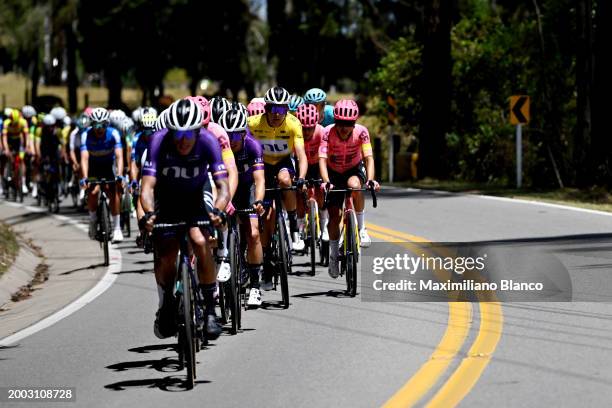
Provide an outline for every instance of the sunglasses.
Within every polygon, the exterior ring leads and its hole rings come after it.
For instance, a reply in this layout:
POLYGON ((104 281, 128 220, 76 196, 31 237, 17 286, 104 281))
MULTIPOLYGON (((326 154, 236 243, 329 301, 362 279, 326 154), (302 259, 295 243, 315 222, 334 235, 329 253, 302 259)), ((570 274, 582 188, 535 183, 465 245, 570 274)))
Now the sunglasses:
POLYGON ((103 129, 107 127, 107 123, 96 123, 92 124, 93 129, 103 129))
POLYGON ((245 136, 246 132, 245 131, 242 131, 238 132, 229 132, 228 134, 230 141, 234 142, 241 141, 244 136, 245 136))
POLYGON ((287 114, 288 110, 289 110, 287 106, 279 106, 275 105, 277 106, 272 106, 267 110, 273 114, 283 115, 287 114))
POLYGON ((348 121, 340 120, 336 120, 335 123, 336 126, 341 127, 347 128, 356 126, 355 125, 355 121, 348 121))
POLYGON ((189 130, 185 131, 175 131, 173 136, 175 140, 180 140, 184 139, 191 140, 196 137, 195 136, 196 132, 193 130, 189 130))

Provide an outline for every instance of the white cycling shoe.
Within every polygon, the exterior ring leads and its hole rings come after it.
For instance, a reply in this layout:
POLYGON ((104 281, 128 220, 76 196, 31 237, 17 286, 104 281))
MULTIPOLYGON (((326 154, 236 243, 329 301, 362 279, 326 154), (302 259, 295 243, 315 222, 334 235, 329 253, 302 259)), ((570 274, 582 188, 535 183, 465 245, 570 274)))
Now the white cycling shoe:
POLYGON ((38 194, 37 184, 34 184, 32 190, 32 198, 37 198, 38 194))
POLYGON ((27 186, 24 184, 22 184, 22 193, 25 195, 27 195, 29 191, 27 186))
POLYGON ((295 251, 303 251, 305 247, 305 243, 298 232, 294 233, 293 234, 292 245, 292 249, 295 251))
POLYGON ((260 290, 257 288, 252 288, 249 293, 249 297, 247 303, 248 306, 261 306, 262 302, 262 298, 260 290))
POLYGON ((359 231, 360 243, 360 247, 364 248, 368 248, 371 244, 371 240, 366 228, 364 227, 359 231))
POLYGON ((330 256, 329 261, 329 265, 328 270, 329 276, 333 278, 333 279, 337 279, 340 275, 338 259, 330 256))
POLYGON ((112 242, 122 242, 124 238, 121 230, 119 229, 115 229, 113 233, 112 240, 112 242))
POLYGON ((321 240, 324 241, 329 241, 329 236, 327 228, 324 228, 321 233, 321 240))
POLYGON ((219 264, 219 266, 217 274, 217 281, 220 282, 226 282, 230 279, 231 275, 231 270, 229 262, 225 261, 224 261, 219 264))

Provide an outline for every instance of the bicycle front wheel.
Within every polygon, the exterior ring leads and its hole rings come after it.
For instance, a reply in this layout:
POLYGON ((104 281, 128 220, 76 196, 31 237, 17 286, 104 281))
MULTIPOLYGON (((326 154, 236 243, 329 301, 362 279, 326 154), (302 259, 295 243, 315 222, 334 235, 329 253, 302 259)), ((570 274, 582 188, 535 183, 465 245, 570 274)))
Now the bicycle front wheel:
POLYGON ((239 281, 240 277, 240 246, 238 240, 238 235, 236 229, 232 228, 230 231, 228 247, 230 257, 231 275, 229 284, 231 296, 228 300, 231 310, 231 324, 232 322, 230 333, 234 336, 238 331, 241 326, 241 313, 240 288, 241 286, 239 281))
POLYGON ((281 285, 282 303, 283 308, 286 309, 289 307, 289 299, 288 276, 289 271, 288 240, 288 234, 286 225, 282 211, 278 211, 277 220, 277 225, 279 237, 279 244, 278 248, 279 252, 279 259, 280 263, 279 268, 280 281, 281 285))
POLYGON ((357 270, 358 250, 356 236, 357 231, 356 226, 356 221, 354 212, 350 211, 349 210, 347 220, 347 226, 345 243, 346 253, 346 267, 347 291, 350 297, 356 297, 357 279, 357 270))
POLYGON ((183 331, 183 354, 185 358, 187 373, 187 388, 191 390, 194 386, 194 380, 196 376, 196 366, 194 340, 194 334, 195 330, 194 323, 194 316, 191 279, 189 273, 187 265, 182 262, 181 269, 181 279, 183 292, 182 297, 182 301, 183 305, 182 309, 183 331))
POLYGON ((109 265, 109 251, 111 226, 110 225, 110 218, 108 205, 105 200, 101 200, 103 201, 98 205, 102 205, 101 206, 98 223, 99 222, 101 227, 102 243, 104 255, 104 265, 107 266, 109 265))
POLYGON ((318 234, 317 235, 316 214, 317 212, 316 203, 311 202, 309 212, 309 222, 308 226, 309 230, 310 240, 309 244, 310 248, 310 258, 311 268, 310 275, 315 277, 316 267, 316 242, 318 234))

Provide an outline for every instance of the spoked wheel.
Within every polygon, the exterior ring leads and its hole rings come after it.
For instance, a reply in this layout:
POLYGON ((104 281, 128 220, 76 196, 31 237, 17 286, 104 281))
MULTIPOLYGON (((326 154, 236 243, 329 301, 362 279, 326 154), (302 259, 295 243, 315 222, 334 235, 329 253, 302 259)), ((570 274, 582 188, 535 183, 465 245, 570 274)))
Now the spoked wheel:
POLYGON ((104 201, 101 205, 100 217, 98 222, 100 223, 101 229, 101 233, 102 237, 101 243, 103 247, 104 257, 104 265, 108 266, 110 261, 109 258, 109 251, 110 231, 111 231, 109 210, 107 205, 104 201))
POLYGON ((229 292, 231 295, 228 299, 228 303, 230 304, 231 322, 232 323, 230 332, 232 335, 236 335, 241 326, 241 307, 240 290, 241 286, 240 281, 240 248, 237 238, 237 234, 235 230, 230 231, 228 248, 230 257, 231 275, 229 283, 229 292))
POLYGON ((179 342, 179 349, 182 344, 182 353, 184 357, 185 367, 187 370, 187 380, 186 385, 188 390, 194 388, 194 382, 196 375, 196 363, 195 354, 194 335, 195 331, 194 316, 191 282, 186 263, 181 266, 181 278, 183 295, 182 296, 182 314, 181 318, 182 322, 179 326, 179 338, 182 333, 182 342, 179 342))
POLYGON ((131 236, 131 219, 130 221, 131 213, 131 200, 132 202, 131 194, 127 191, 125 191, 122 198, 121 205, 121 211, 120 220, 122 229, 126 232, 126 236, 129 237, 131 236))
POLYGON ((278 249, 280 258, 279 257, 280 264, 278 267, 280 281, 281 285, 282 303, 284 309, 289 308, 289 298, 288 277, 290 265, 289 266, 290 261, 288 255, 289 251, 288 244, 288 236, 286 224, 281 212, 280 211, 278 216, 279 240, 279 245, 278 249))
POLYGON ((345 261, 346 265, 346 270, 347 292, 350 297, 355 297, 357 288, 357 268, 358 252, 357 241, 355 235, 357 230, 356 229, 355 214, 351 211, 347 220, 347 227, 345 243, 346 247, 346 257, 345 261))
POLYGON ((309 230, 310 240, 309 244, 310 248, 309 250, 310 254, 310 262, 311 268, 310 275, 315 277, 316 269, 316 244, 318 233, 317 235, 316 211, 317 213, 316 203, 311 203, 309 213, 309 230))

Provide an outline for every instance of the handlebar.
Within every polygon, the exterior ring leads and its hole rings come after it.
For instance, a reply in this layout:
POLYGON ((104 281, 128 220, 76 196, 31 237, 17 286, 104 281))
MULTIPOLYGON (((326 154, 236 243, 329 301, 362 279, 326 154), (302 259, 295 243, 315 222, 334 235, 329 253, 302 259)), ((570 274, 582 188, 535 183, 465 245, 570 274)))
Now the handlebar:
POLYGON ((373 204, 373 208, 377 208, 377 200, 376 193, 373 187, 366 187, 362 188, 353 189, 355 188, 338 189, 324 190, 324 208, 326 208, 328 203, 328 196, 330 192, 342 192, 348 195, 356 191, 370 191, 372 198, 373 204))

